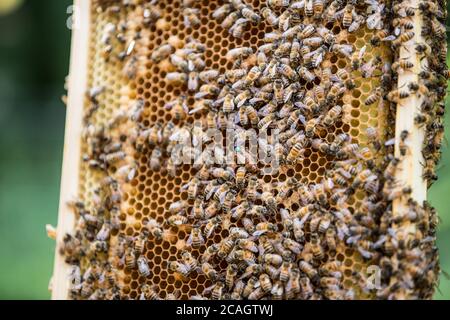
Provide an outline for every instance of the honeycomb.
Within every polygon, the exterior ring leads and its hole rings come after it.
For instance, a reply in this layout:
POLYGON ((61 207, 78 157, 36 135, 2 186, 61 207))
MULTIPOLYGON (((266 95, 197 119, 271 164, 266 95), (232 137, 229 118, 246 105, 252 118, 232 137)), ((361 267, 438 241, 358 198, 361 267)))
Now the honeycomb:
MULTIPOLYGON (((150 129, 156 124, 166 125, 172 122, 177 126, 206 121, 207 112, 198 112, 179 119, 166 107, 167 103, 186 95, 186 103, 191 111, 196 104, 195 92, 190 92, 185 84, 178 85, 167 80, 168 73, 177 71, 168 58, 156 64, 151 54, 162 45, 170 43, 177 49, 193 40, 205 45, 204 57, 205 69, 216 69, 220 75, 233 68, 233 62, 226 58, 229 50, 239 47, 251 47, 255 53, 265 42, 265 35, 275 30, 263 20, 258 24, 248 24, 240 38, 235 37, 215 19, 210 17, 225 1, 193 1, 192 8, 198 9, 199 27, 185 25, 182 0, 156 2, 161 15, 151 23, 144 23, 145 15, 139 1, 130 1, 127 6, 115 1, 94 1, 91 10, 91 24, 88 75, 88 88, 101 88, 99 94, 85 102, 85 115, 89 114, 89 123, 105 127, 123 111, 129 112, 136 104, 142 102, 143 107, 136 124, 123 121, 111 133, 108 141, 121 141, 128 152, 126 157, 108 166, 106 171, 94 170, 90 161, 82 162, 79 172, 79 199, 84 202, 87 210, 112 220, 112 209, 108 208, 100 213, 98 209, 99 198, 112 197, 109 191, 99 191, 99 187, 109 175, 116 175, 121 166, 133 164, 137 173, 119 186, 121 196, 117 212, 118 226, 112 230, 104 258, 113 257, 119 246, 119 238, 133 237, 138 238, 152 221, 165 226, 171 215, 170 205, 184 200, 190 208, 194 204, 184 186, 190 183, 199 170, 192 165, 180 165, 172 175, 163 165, 161 170, 151 170, 152 149, 146 146, 137 153, 128 138, 138 130, 150 129), (122 43, 116 39, 111 40, 111 52, 105 53, 105 31, 109 25, 118 25, 122 21, 128 21, 128 26, 123 30, 126 39, 134 38, 133 57, 123 61, 118 57, 130 45, 129 41, 122 43), (134 69, 135 76, 126 76, 129 67, 134 69), (91 113, 92 99, 96 100, 96 109, 91 113)), ((385 142, 394 136, 393 125, 395 110, 388 101, 370 104, 364 103, 381 85, 385 71, 377 69, 368 77, 361 68, 352 68, 353 59, 329 51, 321 64, 330 68, 333 76, 341 70, 349 72, 355 88, 346 91, 337 103, 344 106, 342 117, 330 126, 317 132, 317 137, 331 144, 339 134, 346 133, 351 137, 350 143, 357 143, 361 148, 368 147, 371 158, 380 171, 386 152, 385 142), (373 139, 368 136, 368 128, 375 128, 378 133, 377 140, 382 147, 378 151, 374 146, 373 139)), ((140 299, 143 283, 155 288, 161 299, 190 299, 202 296, 205 290, 215 284, 205 274, 198 270, 191 272, 188 277, 170 271, 168 267, 171 261, 178 261, 189 240, 191 229, 187 227, 164 227, 164 237, 149 236, 142 254, 147 260, 150 273, 146 278, 136 268, 127 268, 125 263, 118 264, 115 277, 122 299, 140 299)), ((303 159, 295 164, 282 164, 277 174, 266 174, 259 177, 260 185, 271 184, 277 187, 293 177, 304 185, 320 184, 333 169, 335 159, 309 145, 304 152, 303 159)), ((394 55, 387 41, 373 46, 377 30, 370 30, 364 25, 355 32, 349 32, 338 20, 324 25, 333 33, 338 44, 351 45, 354 52, 364 52, 364 61, 374 61, 380 57, 384 63, 394 63, 394 55)), ((326 251, 324 260, 336 260, 341 262, 342 284, 346 290, 354 290, 355 298, 372 298, 375 292, 363 290, 355 273, 366 274, 367 267, 376 262, 363 258, 357 250, 341 241, 335 252, 326 251)), ((241 222, 230 221, 229 227, 219 226, 204 243, 190 251, 193 257, 200 257, 208 247, 226 239, 232 227, 242 227, 241 222)), ((363 214, 367 195, 360 190, 347 198, 346 203, 352 215, 363 214)), ((301 199, 292 197, 278 204, 278 209, 300 210, 301 199)), ((313 82, 300 81, 301 90, 312 91, 322 83, 318 76, 313 82)), ((246 4, 258 13, 268 4, 262 0, 246 0, 246 4)), ((91 147, 88 138, 82 140, 82 154, 88 154, 91 147)), ((93 266, 89 259, 83 259, 80 265, 82 273, 93 266)), ((282 231, 282 219, 278 213, 272 220, 282 231)), ((321 24, 312 17, 303 17, 303 23, 321 24)), ((228 263, 224 260, 217 265, 217 270, 225 271, 228 263)), ((312 235, 305 227, 305 238, 310 239, 312 235)), ((256 199, 254 205, 262 205, 261 199, 256 199)), ((309 252, 308 242, 303 251, 309 252)), ((282 191, 276 188, 275 194, 282 191)))

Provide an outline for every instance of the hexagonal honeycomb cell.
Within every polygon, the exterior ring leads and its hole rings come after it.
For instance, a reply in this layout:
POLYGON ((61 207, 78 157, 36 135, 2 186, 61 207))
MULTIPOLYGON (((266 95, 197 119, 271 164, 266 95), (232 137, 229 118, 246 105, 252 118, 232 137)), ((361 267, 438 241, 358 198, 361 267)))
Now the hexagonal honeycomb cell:
MULTIPOLYGON (((136 173, 118 186, 120 195, 119 206, 114 215, 117 219, 117 226, 110 234, 104 258, 116 267, 115 279, 119 284, 116 294, 123 299, 137 299, 142 296, 144 284, 149 286, 161 299, 190 299, 200 296, 215 283, 198 269, 185 276, 169 269, 170 262, 179 261, 192 232, 191 227, 166 227, 172 204, 182 200, 187 206, 186 211, 190 211, 195 202, 189 198, 187 187, 198 171, 193 165, 178 166, 172 174, 163 166, 161 170, 152 170, 152 148, 145 146, 137 152, 129 138, 137 131, 145 131, 160 123, 163 127, 170 123, 180 126, 198 121, 207 122, 207 112, 198 112, 179 119, 166 104, 183 96, 189 109, 193 109, 198 100, 193 92, 187 90, 186 84, 178 85, 167 80, 167 75, 177 70, 168 58, 156 63, 152 57, 153 52, 169 42, 177 49, 193 40, 205 45, 203 54, 205 69, 214 69, 223 74, 233 68, 233 62, 226 58, 230 49, 249 46, 255 52, 266 43, 265 35, 275 30, 265 20, 258 24, 248 24, 238 39, 212 17, 213 12, 223 5, 223 1, 191 1, 200 23, 197 27, 186 27, 183 12, 183 0, 157 1, 147 7, 141 5, 143 1, 132 1, 125 7, 118 1, 94 1, 91 10, 91 28, 89 54, 88 83, 91 93, 85 104, 85 125, 94 123, 94 127, 113 128, 104 138, 91 141, 88 127, 82 143, 82 155, 92 153, 93 144, 119 142, 128 151, 125 157, 107 164, 106 172, 95 169, 95 159, 84 159, 80 168, 79 199, 85 202, 86 210, 111 220, 114 205, 99 213, 97 198, 114 198, 114 192, 102 190, 109 173, 114 176, 124 165, 134 163, 136 173), (164 226, 163 237, 149 235, 141 254, 147 261, 149 275, 144 277, 138 266, 127 267, 127 262, 114 259, 123 239, 138 238, 151 222, 164 226), (136 125, 125 121, 113 126, 111 122, 120 117, 120 112, 130 112, 138 103, 142 104, 136 125), (132 57, 123 56, 127 50, 133 51, 132 57), (112 30, 122 36, 111 38, 112 30), (119 26, 124 21, 128 22, 126 26, 119 26), (100 93, 92 94, 96 88, 100 93)), ((367 132, 367 128, 376 128, 381 146, 394 134, 391 126, 386 124, 393 120, 389 102, 368 104, 364 102, 381 86, 383 72, 377 68, 374 72, 352 67, 353 59, 330 51, 324 54, 322 65, 330 68, 332 78, 341 72, 347 72, 354 86, 346 91, 337 103, 344 106, 342 117, 327 128, 317 132, 317 137, 330 144, 341 134, 348 133, 351 143, 359 144, 360 148, 367 147, 367 152, 376 165, 381 165, 384 152, 375 149, 367 132)), ((335 159, 311 146, 306 146, 302 160, 294 164, 282 164, 278 173, 258 176, 260 184, 282 185, 286 180, 294 178, 304 185, 318 184, 327 179, 334 166, 335 159)), ((355 32, 349 32, 339 20, 321 26, 321 22, 310 17, 304 17, 302 23, 324 27, 334 34, 337 45, 352 45, 354 53, 364 51, 364 61, 393 62, 392 52, 386 43, 376 46, 370 43, 378 30, 370 30, 364 25, 355 32)), ((354 290, 356 298, 370 298, 373 292, 363 292, 355 273, 363 273, 372 262, 343 241, 339 241, 336 252, 326 251, 323 261, 340 260, 343 286, 346 290, 354 290)), ((227 227, 220 226, 199 246, 189 251, 194 258, 200 258, 207 248, 227 238, 232 227, 242 227, 242 221, 231 221, 227 227)), ((363 214, 367 195, 360 191, 350 195, 346 201, 350 212, 354 215, 363 214)), ((277 206, 295 212, 300 209, 301 198, 292 197, 277 206)), ((313 82, 299 82, 305 92, 312 92, 321 85, 321 76, 313 82)), ((264 0, 246 1, 246 5, 258 12, 267 5, 264 0)), ((93 262, 84 257, 80 272, 85 274, 93 262)), ((226 271, 228 264, 224 260, 216 265, 217 271, 226 271)), ((271 221, 283 229, 282 219, 278 213, 271 221)), ((307 241, 301 255, 311 254, 313 249, 307 241)), ((305 226, 305 239, 311 238, 309 221, 305 226)), ((262 201, 256 200, 254 205, 260 205, 262 201)), ((276 188, 275 195, 282 191, 276 188)), ((282 11, 274 9, 277 15, 282 11)))

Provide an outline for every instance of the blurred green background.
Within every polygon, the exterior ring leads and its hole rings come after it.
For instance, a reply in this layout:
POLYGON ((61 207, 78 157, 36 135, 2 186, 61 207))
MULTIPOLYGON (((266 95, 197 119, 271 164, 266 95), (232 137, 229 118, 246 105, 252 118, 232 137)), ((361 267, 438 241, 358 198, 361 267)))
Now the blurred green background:
MULTIPOLYGON (((52 271, 54 243, 46 237, 45 223, 56 225, 63 146, 65 108, 60 98, 64 93, 63 86, 69 63, 70 33, 65 24, 69 16, 66 12, 71 0, 20 1, 16 0, 0 0, 0 299, 48 299, 50 295, 47 288, 52 271)), ((443 270, 450 272, 450 152, 446 143, 439 172, 440 179, 433 186, 429 194, 430 201, 438 209, 442 221, 439 229, 438 242, 443 270)), ((440 283, 440 292, 436 293, 435 299, 450 299, 450 281, 442 275, 440 283)), ((450 120, 447 112, 446 121, 447 125, 446 138, 450 137, 450 120)))

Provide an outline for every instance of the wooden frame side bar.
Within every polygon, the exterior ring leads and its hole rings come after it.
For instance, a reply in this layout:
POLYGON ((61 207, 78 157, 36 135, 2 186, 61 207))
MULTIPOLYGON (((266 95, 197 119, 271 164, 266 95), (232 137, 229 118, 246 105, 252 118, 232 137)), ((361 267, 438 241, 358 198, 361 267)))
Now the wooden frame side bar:
MULTIPOLYGON (((405 99, 400 99, 397 105, 395 136, 395 156, 400 159, 396 174, 396 179, 399 187, 412 187, 411 197, 421 205, 427 196, 427 182, 423 177, 423 158, 422 151, 425 134, 425 129, 415 124, 415 117, 419 112, 423 101, 423 97, 419 92, 415 93, 411 92, 409 97, 405 99), (406 155, 402 156, 400 152, 400 146, 402 143, 401 135, 404 130, 408 131, 408 136, 404 142, 407 148, 406 155)), ((420 43, 426 43, 422 36, 423 17, 418 9, 412 18, 414 37, 401 45, 399 55, 399 61, 410 61, 415 66, 411 69, 399 70, 398 79, 398 91, 408 91, 408 85, 413 82, 420 83, 419 74, 423 68, 427 66, 427 61, 420 56, 416 51, 415 46, 420 43)), ((399 215, 404 214, 408 210, 407 196, 394 200, 393 207, 393 215, 399 215)), ((410 0, 410 7, 415 8, 419 8, 419 0, 410 0)), ((415 232, 415 226, 410 223, 409 232, 415 232)))
POLYGON ((69 287, 68 275, 70 271, 70 267, 64 262, 64 257, 59 254, 59 250, 65 234, 73 231, 75 220, 74 214, 67 205, 67 202, 78 196, 79 180, 79 172, 81 157, 81 138, 82 122, 85 94, 87 88, 88 74, 89 39, 90 31, 90 0, 74 0, 74 28, 72 31, 71 58, 68 85, 68 97, 66 117, 64 149, 60 195, 59 212, 57 230, 56 248, 52 281, 52 299, 57 300, 68 299, 69 287))

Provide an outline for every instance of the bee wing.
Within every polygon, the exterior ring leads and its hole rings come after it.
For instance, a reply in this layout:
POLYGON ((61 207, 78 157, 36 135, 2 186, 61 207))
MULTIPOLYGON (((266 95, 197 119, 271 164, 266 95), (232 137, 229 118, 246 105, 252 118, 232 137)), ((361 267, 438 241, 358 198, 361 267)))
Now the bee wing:
POLYGON ((191 110, 190 110, 188 114, 191 115, 201 111, 204 110, 204 105, 199 105, 199 106, 191 110))
POLYGON ((268 231, 266 230, 260 230, 256 231, 252 234, 254 237, 258 237, 262 235, 268 231))
POLYGON ((396 36, 395 35, 391 35, 386 37, 382 39, 380 40, 382 41, 392 41, 396 39, 396 36))
POLYGON ((365 74, 366 79, 367 78, 371 77, 376 69, 376 65, 369 63, 367 67, 366 68, 364 64, 361 68, 365 74))
POLYGON ((309 218, 311 214, 311 212, 308 212, 299 222, 300 226, 303 226, 305 223, 309 218))
POLYGON ((186 240, 186 245, 190 247, 192 245, 193 239, 192 232, 189 236, 187 242, 186 240))
POLYGON ((219 187, 217 186, 218 187, 213 187, 210 192, 206 195, 205 199, 208 200, 212 197, 212 195, 216 192, 219 187))
POLYGON ((299 0, 301 1, 296 1, 291 3, 290 6, 290 8, 296 10, 300 10, 304 8, 305 6, 305 0, 299 0))
POLYGON ((305 117, 302 115, 299 116, 299 121, 304 125, 306 125, 307 122, 305 117))
POLYGON ((314 66, 316 68, 321 65, 322 61, 323 61, 324 55, 325 54, 324 51, 319 52, 315 57, 314 66))
POLYGON ((363 257, 367 259, 371 259, 373 255, 374 254, 370 252, 361 248, 362 247, 358 247, 358 250, 363 257))
POLYGON ((349 234, 349 232, 347 228, 343 226, 339 227, 337 227, 337 231, 338 237, 341 241, 342 240, 346 237, 345 236, 349 234))
POLYGON ((380 236, 380 239, 374 243, 374 248, 378 249, 379 248, 386 242, 387 238, 386 236, 382 236, 381 238, 380 236))
POLYGON ((368 29, 370 30, 377 29, 381 29, 382 26, 381 15, 379 12, 377 12, 367 17, 367 19, 366 20, 368 29))
POLYGON ((208 238, 209 238, 214 231, 216 227, 214 226, 210 228, 209 229, 207 233, 205 233, 205 237, 208 238))
POLYGON ((390 146, 395 144, 395 138, 393 138, 385 142, 385 146, 390 146))

